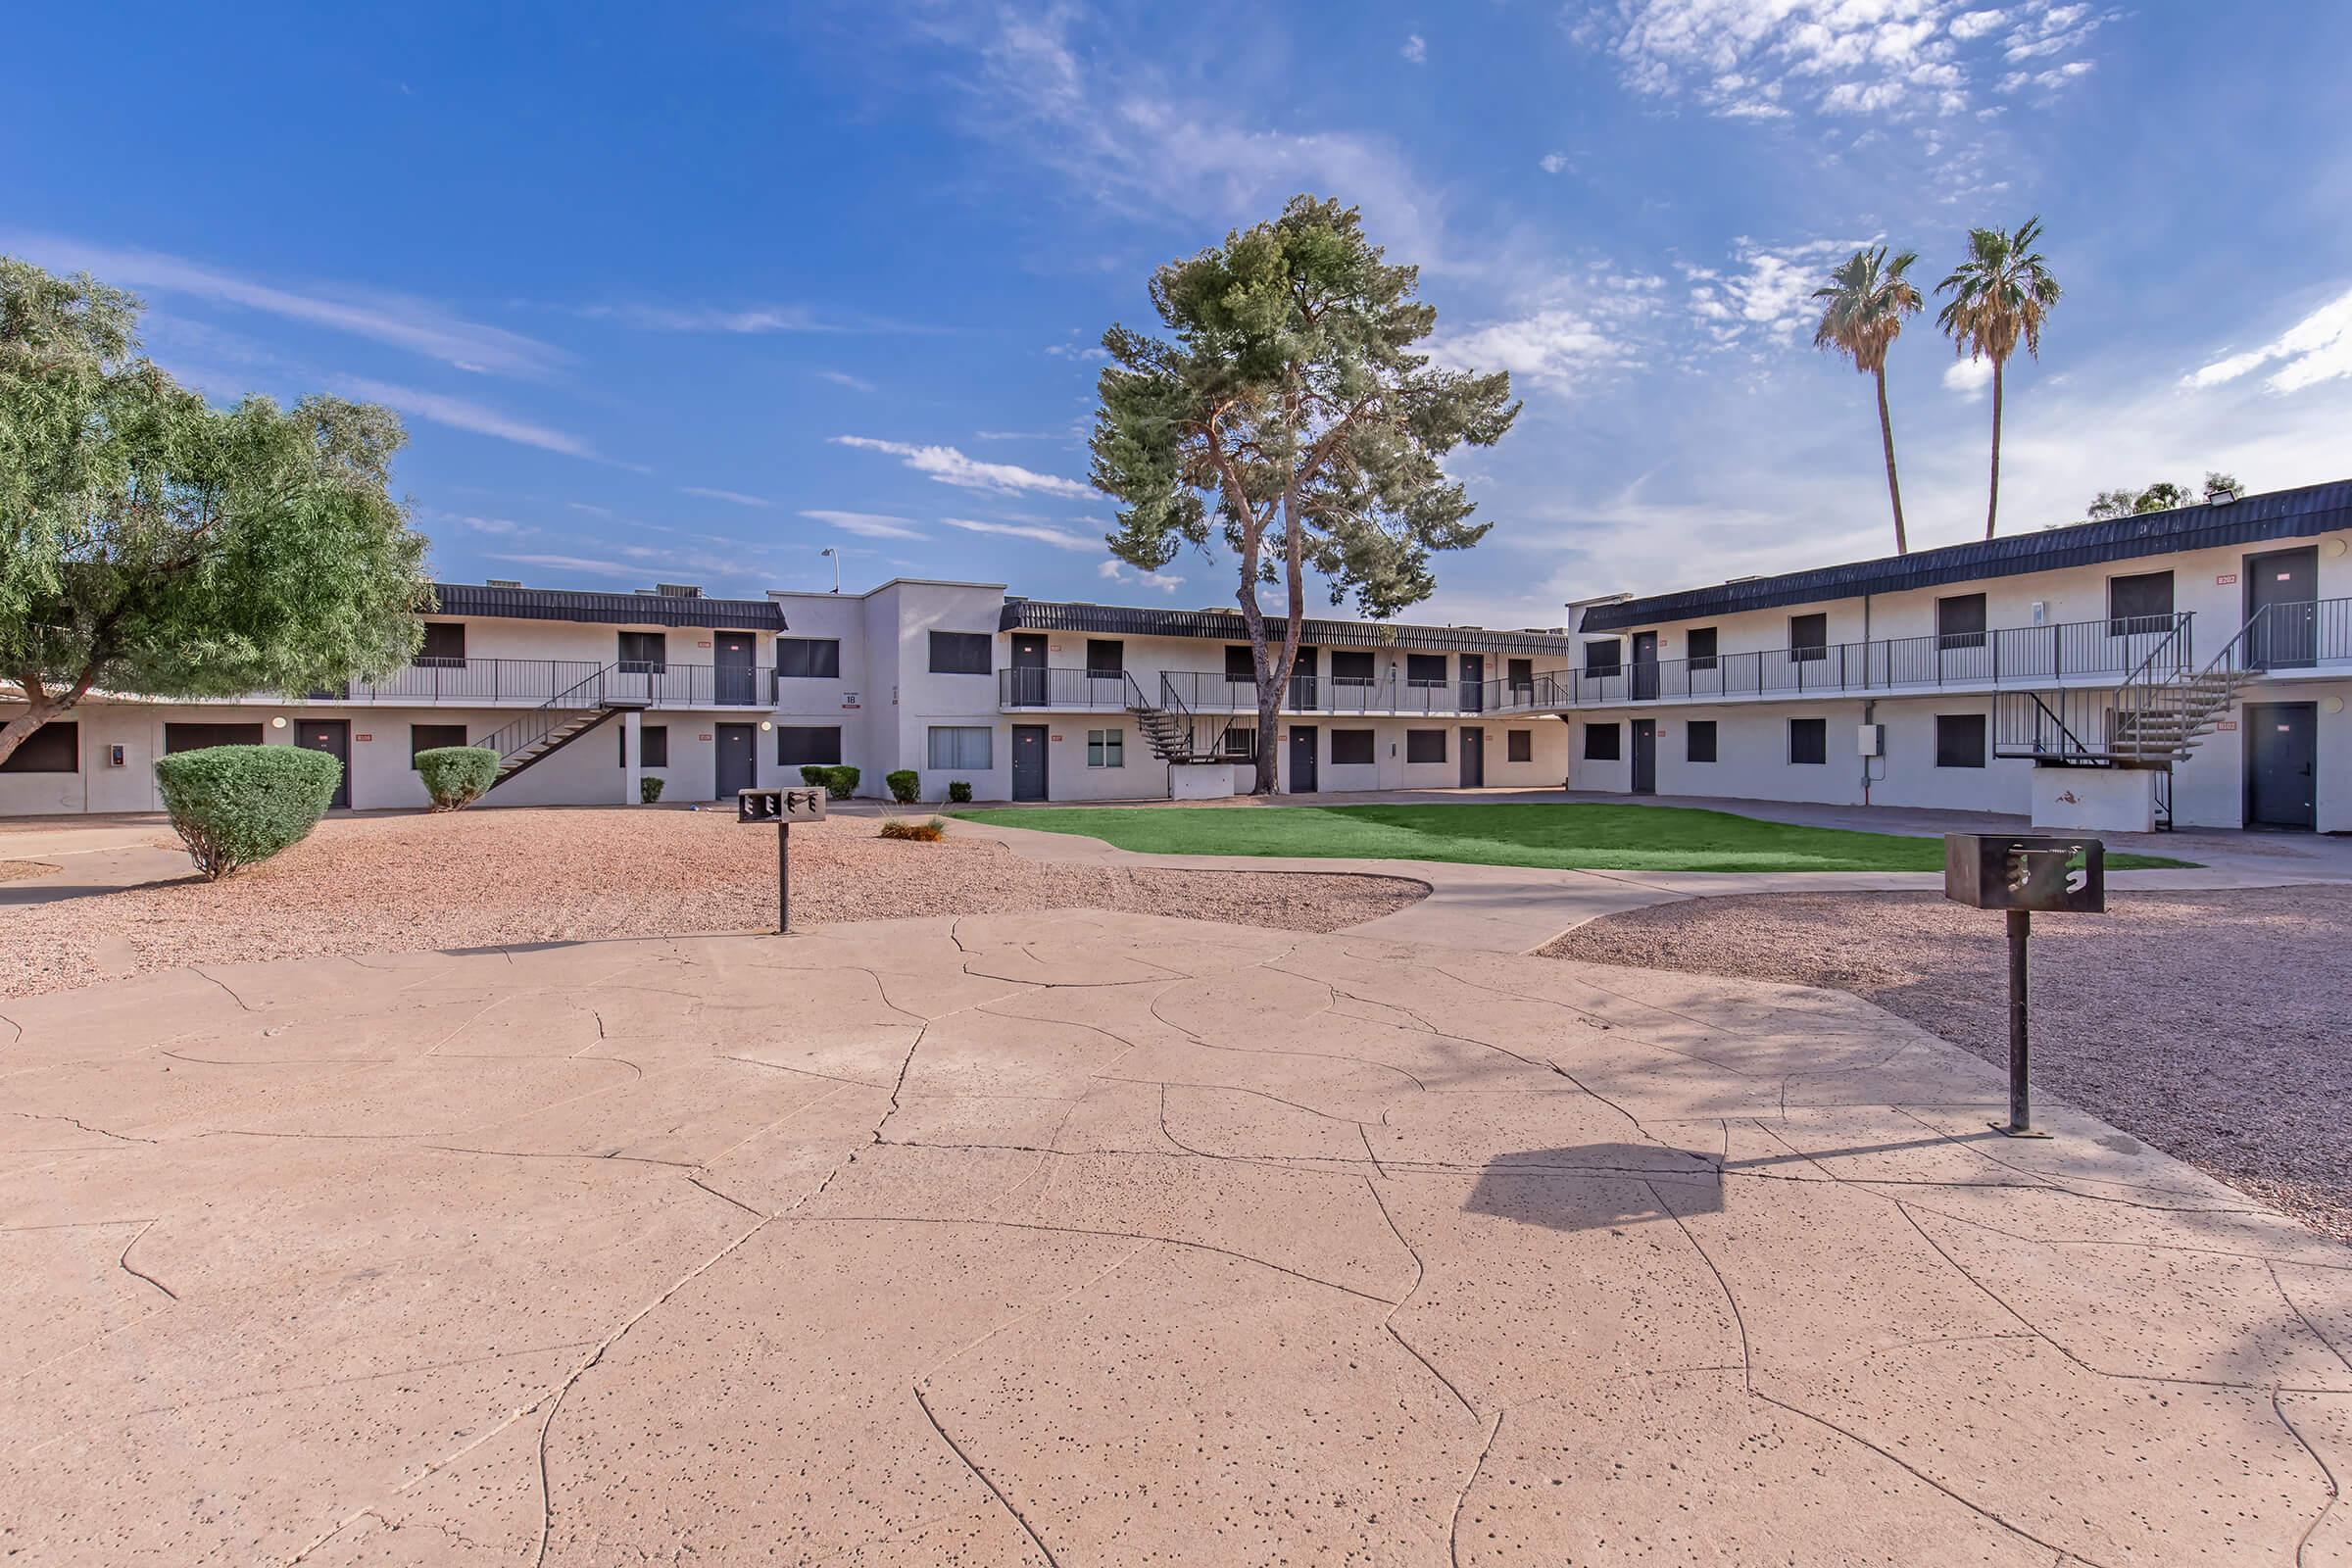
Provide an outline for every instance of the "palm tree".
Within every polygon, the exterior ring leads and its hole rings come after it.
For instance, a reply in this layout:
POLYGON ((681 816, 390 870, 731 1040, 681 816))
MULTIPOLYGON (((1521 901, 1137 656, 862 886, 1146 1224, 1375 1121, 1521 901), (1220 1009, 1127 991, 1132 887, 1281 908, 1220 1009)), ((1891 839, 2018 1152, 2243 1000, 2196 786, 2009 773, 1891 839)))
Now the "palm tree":
POLYGON ((1831 283, 1811 295, 1825 307, 1813 340, 1816 349, 1834 349, 1847 357, 1859 372, 1874 375, 1898 556, 1907 553, 1907 538, 1899 490, 1886 390, 1886 362, 1887 351, 1902 329, 1904 318, 1922 309, 1924 299, 1904 274, 1919 258, 1909 250, 1888 261, 1887 246, 1875 249, 1860 249, 1833 272, 1831 283))
POLYGON ((2036 359, 2041 323, 2062 295, 2060 285, 2047 269, 2045 258, 2032 249, 2043 231, 2037 216, 2012 233, 1983 228, 1971 229, 1968 259, 1938 285, 1936 292, 1953 296, 1938 313, 1937 325, 1954 339, 1957 352, 1991 360, 1993 421, 1986 538, 1994 537, 1997 507, 2005 363, 2021 343, 2036 359))

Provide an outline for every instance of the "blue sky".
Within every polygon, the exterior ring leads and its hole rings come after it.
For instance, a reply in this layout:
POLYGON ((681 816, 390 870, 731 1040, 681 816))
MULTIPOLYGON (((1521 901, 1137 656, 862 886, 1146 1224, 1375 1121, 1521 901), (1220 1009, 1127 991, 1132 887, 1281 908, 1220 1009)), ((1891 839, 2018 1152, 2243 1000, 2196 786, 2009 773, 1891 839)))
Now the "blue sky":
MULTIPOLYGON (((1419 262, 1448 362, 1512 371, 1528 408, 1504 444, 1454 463, 1495 530, 1479 549, 1440 561, 1440 594, 1413 618, 1556 625, 1563 600, 1884 553, 1890 537, 1869 382, 1811 348, 1806 293, 1844 251, 1880 236, 1919 250, 1929 282, 1949 269, 1968 226, 2043 216, 2064 299, 2036 364, 2011 368, 2003 531, 2072 519, 2097 489, 2233 467, 2257 490, 2352 474, 2352 121, 2341 110, 2352 8, 2333 0, 2118 6, 2028 0, 1578 0, 1566 5, 843 5, 478 8, 114 7, 103 40, 55 6, 11 23, 21 72, 0 103, 0 249, 137 288, 154 356, 218 398, 329 389, 401 409, 413 438, 398 471, 444 576, 621 587, 685 580, 720 593, 830 586, 834 545, 852 589, 900 573, 1003 580, 1035 595, 1201 606, 1231 602, 1230 566, 1186 556, 1154 581, 1107 562, 1108 503, 1083 485, 1099 334, 1114 319, 1146 325, 1148 272, 1307 190, 1355 202, 1395 259, 1419 262)), ((1894 349, 1889 375, 1914 545, 1981 532, 1988 403, 1924 316, 1894 349)))

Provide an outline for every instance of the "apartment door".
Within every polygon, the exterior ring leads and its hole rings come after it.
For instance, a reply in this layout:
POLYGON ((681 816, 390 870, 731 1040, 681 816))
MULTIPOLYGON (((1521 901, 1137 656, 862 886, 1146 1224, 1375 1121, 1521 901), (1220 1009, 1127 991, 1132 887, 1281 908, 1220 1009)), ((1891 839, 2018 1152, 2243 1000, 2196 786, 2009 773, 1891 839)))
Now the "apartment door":
POLYGON ((731 706, 751 706, 756 702, 755 636, 748 632, 718 631, 713 634, 714 658, 714 703, 731 706))
POLYGON ((2245 708, 2246 753, 2245 810, 2247 825, 2310 830, 2316 827, 2317 705, 2312 703, 2249 705, 2245 708))
POLYGON ((1317 765, 1319 730, 1316 726, 1293 725, 1290 732, 1289 791, 1293 794, 1316 793, 1318 789, 1317 765))
POLYGON ((1510 688, 1510 702, 1523 707, 1534 703, 1534 675, 1532 659, 1513 658, 1506 662, 1506 681, 1510 688))
POLYGON ((2261 616, 2249 635, 2248 660, 2257 668, 2309 667, 2317 661, 2317 546, 2245 557, 2242 567, 2244 606, 2248 620, 2261 616))
POLYGON ((1654 795, 1656 790, 1657 738, 1655 720, 1636 718, 1633 722, 1633 744, 1631 793, 1639 795, 1654 795))
POLYGON ((331 808, 349 808, 352 804, 350 781, 350 725, 348 720, 301 720, 297 733, 297 743, 304 748, 323 753, 335 759, 340 769, 335 792, 329 804, 331 808))
POLYGON ((1484 788, 1484 728, 1466 725, 1459 732, 1460 743, 1459 783, 1462 788, 1484 788))
POLYGON ((756 726, 748 723, 720 723, 715 726, 715 797, 721 802, 733 802, 740 790, 757 786, 756 726))
POLYGON ((1655 700, 1659 694, 1658 635, 1654 630, 1635 633, 1632 642, 1632 686, 1631 695, 1634 700, 1655 700))
POLYGON ((1049 768, 1050 727, 1042 725, 1014 725, 1012 729, 1011 798, 1016 802, 1043 802, 1050 799, 1049 768))
POLYGON ((1009 701, 1013 706, 1042 707, 1046 702, 1048 644, 1045 636, 1020 634, 1011 638, 1011 692, 1009 701))
POLYGON ((1319 655, 1315 647, 1300 646, 1293 671, 1289 706, 1293 710, 1311 711, 1320 708, 1319 655))
POLYGON ((1471 712, 1484 711, 1484 655, 1465 653, 1459 657, 1459 677, 1461 692, 1461 711, 1471 712))

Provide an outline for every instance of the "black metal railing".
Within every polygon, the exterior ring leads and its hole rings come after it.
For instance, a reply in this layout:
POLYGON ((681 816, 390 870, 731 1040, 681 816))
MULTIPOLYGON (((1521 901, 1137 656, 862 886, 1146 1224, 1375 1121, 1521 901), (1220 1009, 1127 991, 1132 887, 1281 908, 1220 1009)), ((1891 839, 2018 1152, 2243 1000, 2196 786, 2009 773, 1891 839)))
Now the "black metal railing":
POLYGON ((608 695, 615 699, 642 700, 656 707, 776 707, 778 679, 773 669, 671 662, 654 663, 623 661, 610 668, 608 695))
POLYGON ((541 704, 602 672, 610 677, 612 696, 643 701, 655 707, 774 707, 778 692, 773 669, 626 661, 609 665, 592 661, 493 658, 423 658, 377 680, 357 680, 308 694, 314 701, 437 705, 541 704))
MULTIPOLYGON (((1285 691, 1282 710, 1298 714, 1352 715, 1416 715, 1500 713, 1541 710, 1564 702, 1566 671, 1546 671, 1517 680, 1505 677, 1480 681, 1295 674, 1285 691)), ((1160 676, 1163 692, 1197 712, 1240 713, 1256 711, 1257 696, 1254 678, 1212 671, 1166 671, 1160 676)))
POLYGON ((2167 614, 1713 655, 1692 659, 1637 662, 1569 672, 1565 701, 1572 706, 1658 700, 2015 684, 2130 673, 2160 649, 2177 653, 2177 668, 2187 668, 2189 612, 2167 614))
POLYGON ((606 700, 606 669, 600 665, 593 673, 558 693, 509 724, 471 744, 497 752, 503 760, 511 760, 540 742, 567 722, 600 709, 606 700))
POLYGON ((1129 707, 1135 686, 1124 670, 1089 670, 1080 668, 1016 666, 998 669, 1001 707, 1008 709, 1035 708, 1087 709, 1113 710, 1129 707))

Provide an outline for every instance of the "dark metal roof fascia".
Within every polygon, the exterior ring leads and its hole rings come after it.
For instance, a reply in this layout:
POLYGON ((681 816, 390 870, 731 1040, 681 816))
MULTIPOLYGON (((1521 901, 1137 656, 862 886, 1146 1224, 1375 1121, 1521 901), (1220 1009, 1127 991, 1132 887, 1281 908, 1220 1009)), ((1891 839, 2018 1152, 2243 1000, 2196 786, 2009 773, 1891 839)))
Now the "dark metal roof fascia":
MULTIPOLYGON (((1025 629, 1119 635, 1191 637, 1231 642, 1247 641, 1247 630, 1239 611, 1177 611, 1008 598, 1000 617, 1000 631, 1025 629)), ((1310 618, 1302 621, 1302 641, 1318 647, 1546 654, 1567 654, 1574 640, 1545 633, 1497 631, 1472 627, 1442 627, 1310 618)), ((1282 617, 1268 615, 1269 629, 1280 629, 1282 617)))
POLYGON ((1587 612, 1579 630, 1597 632, 2145 557, 2316 534, 2352 526, 2352 479, 2249 497, 2222 505, 2199 505, 1874 560, 1595 606, 1587 612))
POLYGON ((637 624, 778 631, 788 629, 781 608, 772 601, 522 588, 445 583, 434 585, 438 613, 609 624, 637 624))

